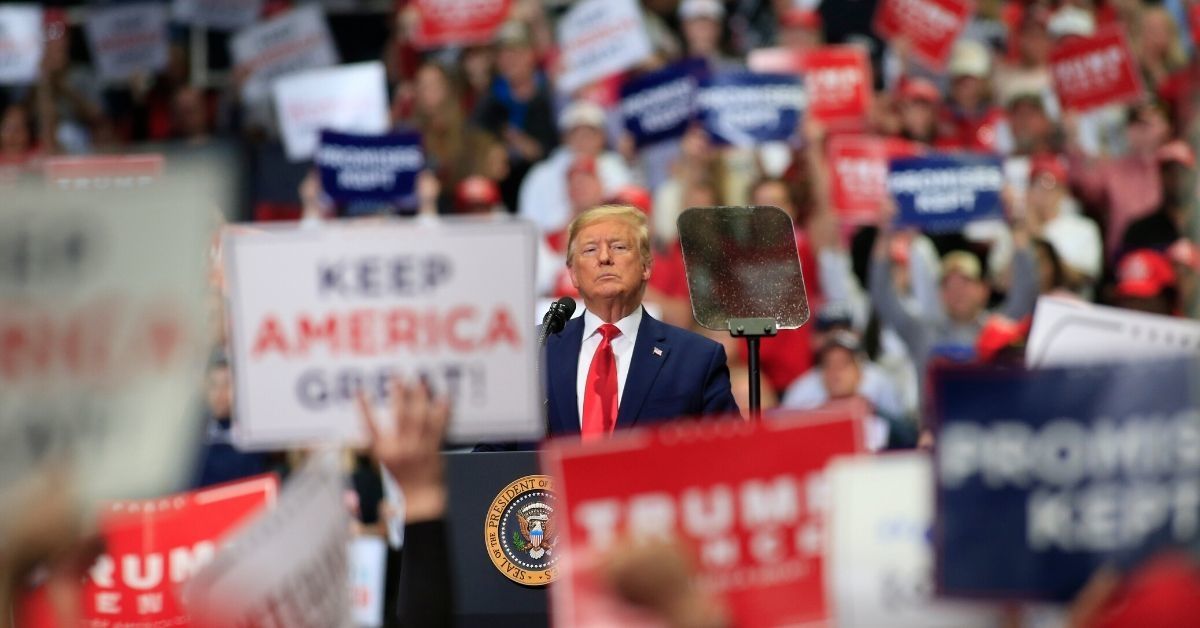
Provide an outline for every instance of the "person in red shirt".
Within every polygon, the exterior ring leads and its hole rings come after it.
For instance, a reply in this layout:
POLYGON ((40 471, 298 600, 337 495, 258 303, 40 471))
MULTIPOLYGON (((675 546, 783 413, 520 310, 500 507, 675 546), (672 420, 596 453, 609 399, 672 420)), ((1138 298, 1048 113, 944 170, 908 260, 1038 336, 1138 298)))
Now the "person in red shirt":
POLYGON ((1003 110, 993 104, 988 83, 991 67, 991 54, 983 44, 969 40, 961 40, 954 48, 948 67, 950 78, 949 100, 939 113, 939 145, 946 147, 972 151, 991 152, 995 150, 997 125, 1003 118, 1003 110))

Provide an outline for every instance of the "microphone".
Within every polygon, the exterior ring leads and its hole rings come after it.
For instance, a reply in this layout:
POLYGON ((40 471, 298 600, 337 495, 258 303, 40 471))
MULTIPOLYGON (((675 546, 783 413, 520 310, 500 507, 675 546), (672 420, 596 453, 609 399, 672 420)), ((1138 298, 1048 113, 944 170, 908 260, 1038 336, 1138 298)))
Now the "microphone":
POLYGON ((542 322, 543 328, 542 332, 543 338, 551 334, 560 332, 573 315, 577 307, 575 300, 569 297, 562 297, 553 303, 544 317, 542 322))

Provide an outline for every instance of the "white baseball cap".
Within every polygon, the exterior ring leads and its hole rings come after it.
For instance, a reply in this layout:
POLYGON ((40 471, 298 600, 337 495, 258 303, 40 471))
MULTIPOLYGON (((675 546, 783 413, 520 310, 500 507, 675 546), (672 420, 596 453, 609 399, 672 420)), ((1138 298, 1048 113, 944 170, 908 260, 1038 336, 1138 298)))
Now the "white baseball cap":
POLYGON ((678 15, 681 20, 700 18, 722 19, 725 14, 725 9, 722 3, 718 0, 684 0, 679 4, 678 15))
POLYGON ((577 100, 566 106, 559 116, 558 125, 560 130, 565 131, 582 126, 589 126, 604 129, 606 122, 606 116, 603 108, 592 102, 585 100, 577 100))
POLYGON ((979 78, 986 78, 989 72, 991 64, 991 55, 986 46, 976 41, 963 39, 957 42, 953 49, 948 66, 949 76, 969 76, 979 78))

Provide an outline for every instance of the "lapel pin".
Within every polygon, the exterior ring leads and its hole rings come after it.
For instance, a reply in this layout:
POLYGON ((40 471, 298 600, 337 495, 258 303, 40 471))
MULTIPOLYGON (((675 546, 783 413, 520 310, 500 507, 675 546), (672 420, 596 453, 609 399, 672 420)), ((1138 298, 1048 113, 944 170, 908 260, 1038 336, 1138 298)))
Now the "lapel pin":
POLYGON ((663 353, 662 349, 658 347, 654 347, 652 351, 655 356, 660 357, 664 354, 663 353))

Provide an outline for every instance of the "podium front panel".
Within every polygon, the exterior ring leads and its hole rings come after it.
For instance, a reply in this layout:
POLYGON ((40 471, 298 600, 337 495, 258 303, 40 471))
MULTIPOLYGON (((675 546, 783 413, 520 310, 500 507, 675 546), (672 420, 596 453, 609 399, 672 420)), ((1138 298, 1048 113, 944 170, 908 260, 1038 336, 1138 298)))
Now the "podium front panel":
MULTIPOLYGON (((544 549, 538 559, 526 558, 520 563, 531 565, 535 569, 524 569, 510 563, 505 552, 495 562, 488 541, 488 516, 498 499, 513 482, 540 474, 537 452, 445 453, 449 499, 448 520, 451 542, 450 552, 455 584, 455 620, 458 627, 485 626, 489 628, 549 626, 547 611, 547 586, 522 585, 513 579, 522 577, 532 583, 548 578, 547 573, 536 568, 545 565, 550 557, 544 549), (504 567, 509 569, 513 577, 505 576, 504 567)), ((537 492, 526 491, 521 505, 526 523, 545 518, 544 508, 538 507, 548 500, 538 498, 537 492)), ((523 538, 529 536, 524 529, 504 527, 506 538, 514 538, 520 547, 528 548, 523 538)))

